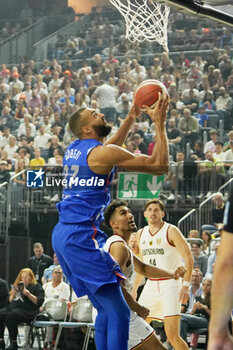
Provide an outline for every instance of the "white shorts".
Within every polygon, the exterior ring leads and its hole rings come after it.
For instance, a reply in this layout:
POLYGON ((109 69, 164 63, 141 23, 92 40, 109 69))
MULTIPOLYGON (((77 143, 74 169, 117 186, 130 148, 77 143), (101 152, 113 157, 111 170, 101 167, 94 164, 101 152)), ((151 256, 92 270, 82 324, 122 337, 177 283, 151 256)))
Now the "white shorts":
POLYGON ((142 318, 135 313, 136 312, 131 311, 130 314, 130 325, 129 334, 128 349, 131 350, 135 349, 135 348, 141 344, 142 340, 144 341, 148 339, 154 332, 154 329, 142 318))
POLYGON ((164 319, 164 317, 180 315, 180 309, 181 305, 179 301, 179 292, 182 286, 181 279, 177 280, 172 279, 164 280, 150 280, 148 279, 144 287, 139 299, 139 303, 150 310, 150 313, 148 317, 155 319, 162 320, 164 319))

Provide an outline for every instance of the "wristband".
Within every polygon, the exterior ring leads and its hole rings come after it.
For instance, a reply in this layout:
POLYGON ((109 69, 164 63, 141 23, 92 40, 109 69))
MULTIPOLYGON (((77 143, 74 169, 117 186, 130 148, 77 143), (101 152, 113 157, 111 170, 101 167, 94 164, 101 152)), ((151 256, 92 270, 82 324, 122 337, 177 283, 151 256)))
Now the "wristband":
POLYGON ((183 286, 189 287, 190 286, 190 282, 188 281, 183 281, 183 286))

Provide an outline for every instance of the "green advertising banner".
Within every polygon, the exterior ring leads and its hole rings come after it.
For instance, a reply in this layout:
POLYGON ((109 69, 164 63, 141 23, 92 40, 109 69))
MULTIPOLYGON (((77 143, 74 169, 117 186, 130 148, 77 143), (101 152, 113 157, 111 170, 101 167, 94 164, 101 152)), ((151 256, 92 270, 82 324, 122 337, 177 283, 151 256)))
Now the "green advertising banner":
POLYGON ((158 198, 160 192, 165 179, 165 175, 160 175, 160 176, 148 174, 140 173, 127 172, 127 173, 120 172, 119 175, 118 181, 117 198, 120 199, 136 199, 134 200, 145 199, 158 198))

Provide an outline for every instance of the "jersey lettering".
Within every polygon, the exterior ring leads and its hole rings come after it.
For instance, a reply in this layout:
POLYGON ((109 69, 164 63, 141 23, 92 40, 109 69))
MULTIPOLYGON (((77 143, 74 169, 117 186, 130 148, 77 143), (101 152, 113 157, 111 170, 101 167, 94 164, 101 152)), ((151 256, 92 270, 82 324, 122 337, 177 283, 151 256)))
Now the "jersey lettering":
POLYGON ((162 248, 147 248, 149 249, 144 249, 142 250, 142 254, 143 256, 157 254, 164 255, 164 249, 162 248))

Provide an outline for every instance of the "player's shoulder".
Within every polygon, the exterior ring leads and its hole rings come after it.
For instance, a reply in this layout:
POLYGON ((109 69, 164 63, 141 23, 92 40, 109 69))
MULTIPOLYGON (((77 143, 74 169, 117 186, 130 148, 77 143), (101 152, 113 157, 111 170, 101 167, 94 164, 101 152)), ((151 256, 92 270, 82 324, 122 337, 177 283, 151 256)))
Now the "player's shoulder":
POLYGON ((138 241, 140 241, 140 239, 143 233, 147 232, 149 228, 149 226, 147 225, 143 227, 138 230, 135 234, 138 241))
POLYGON ((168 231, 179 232, 180 234, 180 232, 179 228, 175 225, 170 223, 167 223, 168 227, 167 226, 168 231))

